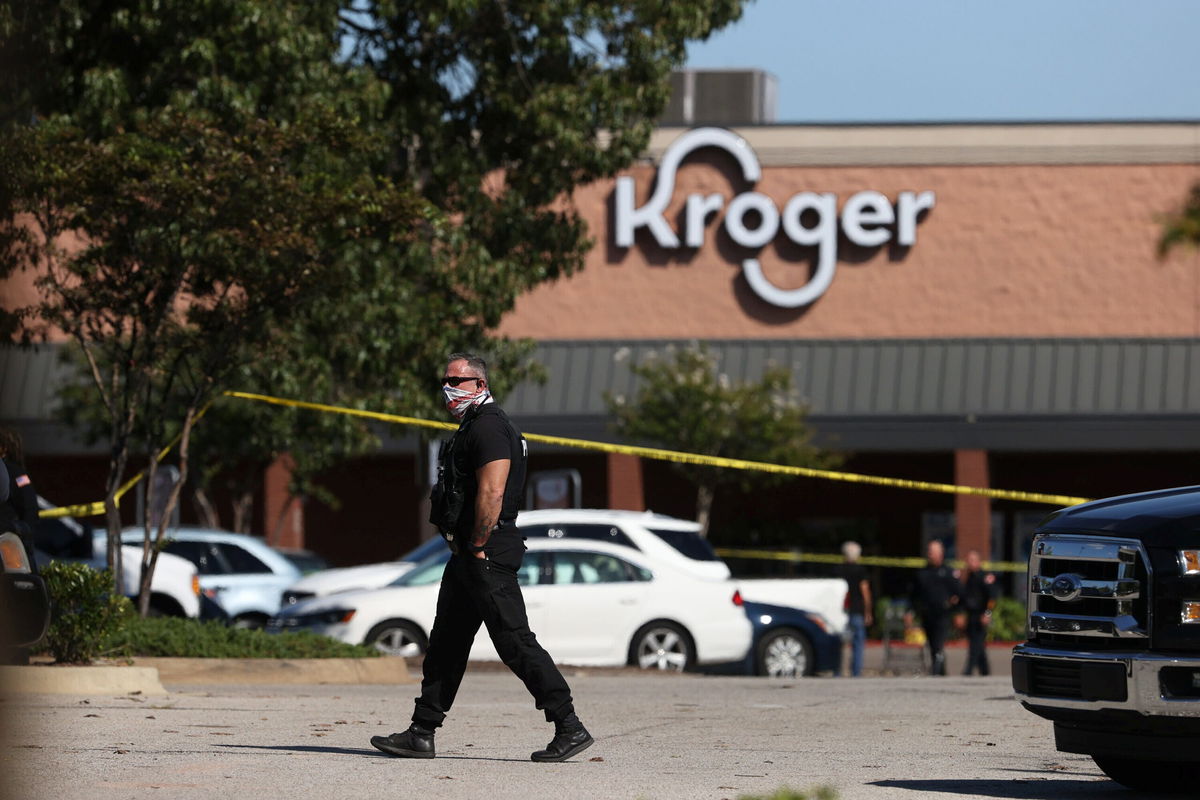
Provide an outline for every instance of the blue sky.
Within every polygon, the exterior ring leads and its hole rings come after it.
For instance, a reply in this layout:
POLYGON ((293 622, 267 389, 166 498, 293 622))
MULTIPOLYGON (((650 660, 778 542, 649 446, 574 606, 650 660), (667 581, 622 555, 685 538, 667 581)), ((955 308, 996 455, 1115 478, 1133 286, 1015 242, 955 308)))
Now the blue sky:
POLYGON ((705 42, 690 46, 688 68, 762 68, 778 78, 778 122, 834 122, 1118 120, 1200 120, 1200 0, 812 0, 749 0, 741 20, 705 42))

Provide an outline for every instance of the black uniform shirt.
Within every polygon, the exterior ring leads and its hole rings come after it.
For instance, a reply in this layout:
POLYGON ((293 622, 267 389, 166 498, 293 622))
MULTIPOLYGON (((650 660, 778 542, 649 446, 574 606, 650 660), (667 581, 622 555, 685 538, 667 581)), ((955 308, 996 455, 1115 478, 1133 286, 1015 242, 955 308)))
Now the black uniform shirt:
POLYGON ((458 468, 465 476, 465 505, 455 529, 456 534, 468 534, 473 530, 475 502, 479 490, 475 471, 491 461, 506 459, 511 461, 499 519, 500 523, 511 523, 516 517, 522 503, 526 473, 527 446, 523 437, 495 402, 479 406, 469 411, 462 423, 461 441, 456 443, 454 453, 458 468))
POLYGON ((944 564, 938 567, 926 566, 917 572, 912 588, 911 597, 913 607, 924 616, 934 616, 946 613, 950 607, 952 598, 958 595, 959 587, 952 570, 944 564))
POLYGON ((970 613, 981 613, 986 610, 995 593, 995 579, 993 575, 979 571, 975 571, 967 576, 963 584, 961 595, 963 607, 970 613))

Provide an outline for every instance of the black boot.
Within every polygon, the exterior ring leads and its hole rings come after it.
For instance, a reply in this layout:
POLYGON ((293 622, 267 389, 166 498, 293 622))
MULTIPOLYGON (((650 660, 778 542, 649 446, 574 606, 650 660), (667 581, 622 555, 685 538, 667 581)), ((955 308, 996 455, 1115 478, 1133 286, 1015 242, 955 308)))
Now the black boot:
POLYGON ((434 731, 422 727, 414 723, 406 731, 392 734, 388 736, 373 736, 370 741, 373 746, 382 751, 394 756, 409 758, 435 758, 434 731))
POLYGON ((560 762, 568 759, 578 754, 593 744, 593 739, 586 729, 576 716, 573 714, 565 720, 555 723, 556 732, 554 737, 545 749, 537 751, 531 754, 531 760, 538 762, 560 762))

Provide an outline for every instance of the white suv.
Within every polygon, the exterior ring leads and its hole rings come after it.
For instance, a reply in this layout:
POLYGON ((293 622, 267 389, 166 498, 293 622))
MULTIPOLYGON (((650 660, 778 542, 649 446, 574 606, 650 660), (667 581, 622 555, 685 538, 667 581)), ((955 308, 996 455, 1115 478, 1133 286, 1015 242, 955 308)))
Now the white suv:
POLYGON ((605 541, 641 551, 656 560, 664 560, 697 577, 715 580, 725 580, 731 577, 730 569, 716 554, 708 541, 699 535, 700 527, 698 523, 651 512, 604 509, 539 509, 519 512, 516 522, 522 534, 528 538, 541 537, 605 541))
MULTIPOLYGON (((107 558, 107 535, 104 528, 95 528, 72 517, 40 518, 35 526, 35 556, 40 566, 54 560, 85 563, 96 569, 105 569, 107 558)), ((183 616, 195 618, 201 616, 200 586, 196 567, 187 560, 160 552, 151 582, 150 610, 154 613, 166 616, 183 616)), ((140 590, 141 568, 141 549, 126 542, 122 549, 122 592, 135 600, 140 590)), ((57 506, 38 496, 39 510, 53 509, 57 506)))
MULTIPOLYGON (((260 628, 278 611, 282 590, 302 577, 299 568, 281 553, 271 547, 260 537, 213 529, 180 527, 167 530, 163 553, 179 556, 194 564, 199 573, 199 585, 207 596, 217 602, 231 618, 235 627, 260 628)), ((121 532, 124 544, 140 545, 144 535, 143 528, 130 528, 121 532)))

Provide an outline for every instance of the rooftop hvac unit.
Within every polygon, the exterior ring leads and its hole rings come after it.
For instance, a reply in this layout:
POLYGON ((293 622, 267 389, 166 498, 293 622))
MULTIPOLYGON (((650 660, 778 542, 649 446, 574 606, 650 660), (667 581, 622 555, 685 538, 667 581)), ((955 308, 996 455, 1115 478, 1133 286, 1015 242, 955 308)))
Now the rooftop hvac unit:
POLYGON ((761 70, 680 70, 671 74, 671 96, 660 124, 667 126, 767 124, 776 122, 777 81, 774 75, 761 70))

